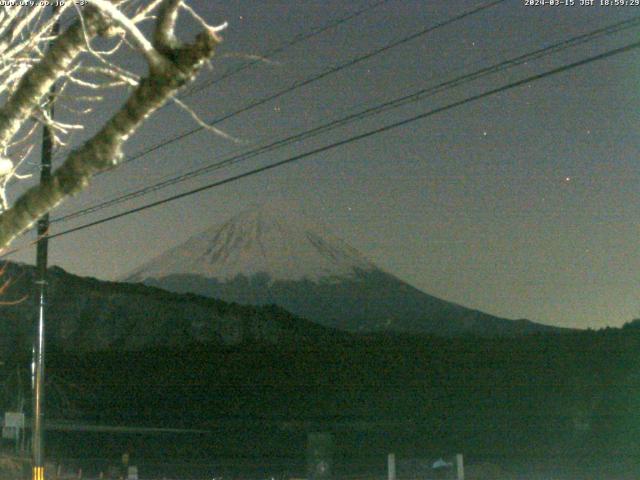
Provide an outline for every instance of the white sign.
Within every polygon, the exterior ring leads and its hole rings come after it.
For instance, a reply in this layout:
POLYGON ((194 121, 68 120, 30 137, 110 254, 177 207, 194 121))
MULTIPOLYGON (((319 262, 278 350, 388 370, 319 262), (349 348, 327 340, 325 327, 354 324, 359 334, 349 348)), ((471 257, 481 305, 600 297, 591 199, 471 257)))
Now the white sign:
POLYGON ((128 468, 128 472, 127 479, 130 480, 138 480, 138 470, 137 466, 129 466, 128 468))
POLYGON ((24 428, 25 424, 25 417, 24 413, 18 412, 5 412, 4 419, 4 427, 7 427, 20 429, 24 428))

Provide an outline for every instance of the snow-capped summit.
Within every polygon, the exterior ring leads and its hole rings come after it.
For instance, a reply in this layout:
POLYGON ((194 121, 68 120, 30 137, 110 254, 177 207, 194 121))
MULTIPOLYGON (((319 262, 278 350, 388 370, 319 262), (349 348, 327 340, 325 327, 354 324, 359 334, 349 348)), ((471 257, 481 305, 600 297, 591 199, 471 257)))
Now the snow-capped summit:
POLYGON ((222 281, 230 281, 240 275, 249 277, 260 274, 267 275, 272 281, 287 280, 335 281, 353 277, 360 271, 372 270, 375 266, 354 249, 342 241, 327 234, 318 232, 318 227, 305 226, 306 221, 297 215, 287 213, 266 207, 262 207, 242 212, 224 223, 211 227, 139 268, 128 277, 128 281, 139 281, 153 278, 157 279, 171 275, 197 275, 222 281))
POLYGON ((219 225, 210 228, 145 264, 125 279, 130 282, 138 282, 180 293, 194 293, 227 301, 254 305, 277 304, 295 314, 322 325, 343 330, 360 332, 385 331, 447 335, 470 333, 490 336, 502 334, 512 335, 553 329, 527 321, 515 321, 499 318, 440 299, 423 292, 379 268, 346 243, 326 233, 320 233, 317 225, 307 226, 308 222, 296 216, 269 206, 244 212, 219 225))

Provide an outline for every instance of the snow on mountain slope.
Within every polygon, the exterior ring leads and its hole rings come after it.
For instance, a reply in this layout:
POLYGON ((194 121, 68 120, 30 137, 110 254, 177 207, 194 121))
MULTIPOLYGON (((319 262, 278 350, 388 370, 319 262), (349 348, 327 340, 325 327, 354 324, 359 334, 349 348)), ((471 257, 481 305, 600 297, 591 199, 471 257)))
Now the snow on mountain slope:
POLYGON ((267 207, 241 213, 221 225, 212 227, 140 267, 124 280, 138 282, 179 293, 193 293, 236 303, 258 305, 276 304, 295 314, 324 326, 355 332, 385 331, 447 335, 470 333, 481 335, 515 335, 537 331, 548 331, 554 328, 527 321, 514 321, 497 317, 437 298, 419 290, 377 267, 344 242, 325 233, 317 233, 318 228, 305 226, 301 218, 282 214, 267 207))
POLYGON ((283 214, 263 208, 242 212, 221 225, 214 226, 195 236, 144 265, 127 277, 128 282, 183 274, 198 275, 223 281, 232 280, 239 275, 250 277, 257 274, 267 274, 271 280, 296 280, 327 281, 353 277, 359 270, 366 271, 376 267, 358 252, 340 240, 327 234, 319 234, 307 227, 301 227, 298 218, 295 223, 283 214))

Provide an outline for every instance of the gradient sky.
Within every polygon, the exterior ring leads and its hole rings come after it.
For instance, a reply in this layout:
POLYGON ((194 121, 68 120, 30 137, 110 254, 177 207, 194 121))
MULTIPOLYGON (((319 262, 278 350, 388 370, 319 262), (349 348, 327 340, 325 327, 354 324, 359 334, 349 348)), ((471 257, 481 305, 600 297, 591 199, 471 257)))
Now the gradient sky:
MULTIPOLYGON (((252 205, 272 202, 315 219, 387 271, 433 295, 506 318, 526 318, 554 325, 597 328, 620 325, 640 316, 639 282, 640 152, 640 56, 637 50, 566 72, 262 174, 54 240, 50 244, 50 262, 78 274, 114 280, 166 249, 252 205)), ((528 7, 523 0, 510 1, 431 33, 224 122, 219 126, 242 142, 237 144, 208 132, 200 132, 98 178, 89 189, 54 212, 53 218, 247 149, 304 130, 360 109, 639 14, 640 7, 528 7)), ((483 3, 474 1, 389 1, 365 14, 274 56, 272 64, 260 63, 186 99, 204 119, 213 119, 319 72, 483 3)), ((260 54, 374 1, 231 1, 191 0, 191 5, 212 23, 230 22, 212 70, 203 72, 198 82, 208 81, 246 61, 246 56, 260 54)), ((636 28, 501 73, 313 139, 115 207, 53 226, 53 233, 317 147, 618 46, 637 41, 636 28)), ((172 106, 157 113, 127 147, 128 155, 195 126, 189 116, 172 106)), ((34 249, 18 252, 12 259, 33 262, 34 249)))

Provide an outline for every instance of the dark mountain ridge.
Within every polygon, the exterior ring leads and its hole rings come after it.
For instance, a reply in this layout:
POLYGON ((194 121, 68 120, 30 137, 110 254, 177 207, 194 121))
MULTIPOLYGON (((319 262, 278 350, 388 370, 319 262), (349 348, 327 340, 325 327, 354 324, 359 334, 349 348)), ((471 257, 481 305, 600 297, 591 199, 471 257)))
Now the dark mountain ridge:
MULTIPOLYGON (((215 345, 236 345, 245 342, 253 342, 277 345, 331 342, 350 338, 348 334, 327 328, 295 316, 275 305, 256 307, 235 304, 191 294, 178 294, 148 286, 104 281, 72 275, 57 267, 52 267, 48 274, 50 296, 47 311, 47 342, 55 348, 72 351, 131 350, 159 347, 180 347, 197 343, 215 345)), ((7 262, 3 276, 12 283, 5 293, 6 301, 19 300, 16 304, 8 304, 0 307, 0 325, 4 334, 0 337, 0 354, 7 355, 16 351, 16 346, 30 350, 30 337, 36 316, 35 267, 7 262)))
MULTIPOLYGON (((258 299, 251 297, 256 291, 246 279, 237 279, 234 285, 237 292, 242 292, 247 303, 259 303, 263 306, 242 305, 191 293, 175 293, 148 285, 105 281, 73 275, 56 266, 49 270, 49 297, 47 323, 47 341, 50 346, 69 351, 135 350, 158 347, 180 347, 193 344, 236 345, 245 342, 257 342, 277 346, 353 342, 358 335, 320 325, 290 313, 272 301, 279 295, 258 299)), ((0 355, 9 355, 18 348, 28 351, 36 312, 35 267, 7 262, 3 276, 12 283, 4 295, 7 303, 0 308, 0 325, 4 334, 0 337, 0 355)), ((295 295, 299 302, 308 299, 307 308, 313 307, 318 314, 332 311, 326 303, 311 304, 319 296, 303 295, 304 290, 311 292, 313 288, 330 292, 329 298, 340 302, 340 318, 353 318, 356 322, 375 315, 381 304, 377 294, 378 289, 391 290, 397 286, 396 281, 386 285, 386 273, 368 272, 367 288, 358 288, 359 280, 354 278, 353 284, 318 284, 311 282, 295 282, 299 295, 295 295), (358 310, 363 304, 367 307, 362 311, 358 310), (357 302, 349 301, 356 295, 357 302)), ((441 322, 428 333, 447 336, 468 333, 480 336, 517 335, 542 331, 557 332, 554 328, 542 329, 531 321, 516 322, 500 320, 478 312, 464 310, 466 318, 452 305, 449 313, 457 322, 441 322), (462 318, 464 328, 456 328, 462 318)), ((397 325, 409 325, 394 332, 415 335, 410 323, 428 317, 429 297, 403 283, 398 289, 407 299, 403 308, 389 318, 397 325)), ((197 283, 181 277, 180 284, 198 292, 197 283)), ((274 283, 269 289, 277 293, 280 283, 274 283)), ((289 291, 292 287, 285 283, 281 287, 289 291)), ((222 289, 219 297, 226 297, 222 289)))

